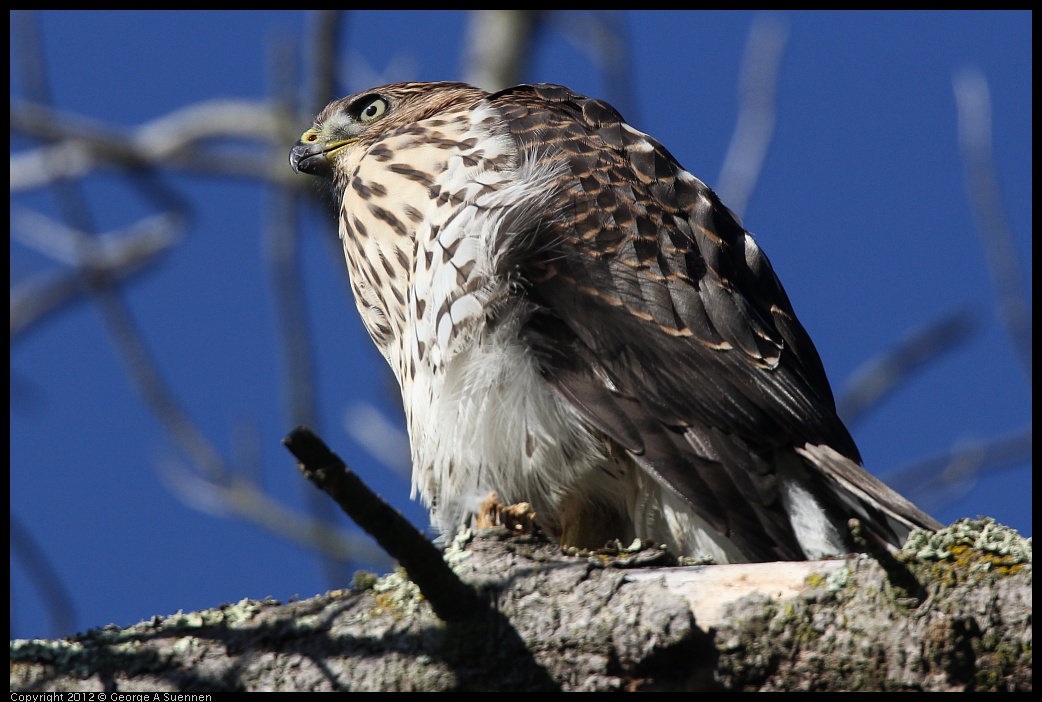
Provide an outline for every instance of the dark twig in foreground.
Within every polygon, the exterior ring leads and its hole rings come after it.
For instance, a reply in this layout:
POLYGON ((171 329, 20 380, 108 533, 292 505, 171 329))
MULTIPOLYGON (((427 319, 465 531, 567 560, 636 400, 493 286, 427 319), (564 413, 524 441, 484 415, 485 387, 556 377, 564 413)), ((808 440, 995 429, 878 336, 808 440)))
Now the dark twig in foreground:
POLYGON ((465 670, 475 657, 495 656, 510 663, 511 671, 499 676, 498 683, 511 675, 525 680, 526 688, 534 690, 560 690, 560 686, 534 657, 531 649, 510 620, 474 589, 460 579, 444 560, 439 550, 396 510, 374 493, 307 427, 297 427, 282 442, 299 461, 298 467, 305 476, 334 499, 346 513, 402 565, 411 581, 417 585, 437 616, 456 632, 455 641, 465 643, 456 653, 448 653, 447 660, 461 677, 459 683, 460 689, 489 689, 494 685, 485 679, 467 680, 465 670))
POLYGON ((351 518, 368 533, 394 558, 403 566, 409 577, 419 588, 438 616, 446 622, 462 622, 474 619, 488 608, 471 587, 462 582, 445 562, 439 550, 396 510, 375 493, 356 475, 307 427, 297 427, 282 442, 299 461, 298 467, 309 480, 332 497, 351 518))

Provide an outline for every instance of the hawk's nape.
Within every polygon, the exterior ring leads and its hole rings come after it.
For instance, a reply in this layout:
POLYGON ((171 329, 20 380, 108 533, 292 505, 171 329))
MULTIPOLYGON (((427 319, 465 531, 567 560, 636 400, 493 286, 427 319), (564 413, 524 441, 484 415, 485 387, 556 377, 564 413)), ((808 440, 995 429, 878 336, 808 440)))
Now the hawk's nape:
POLYGON ((854 550, 846 525, 853 516, 883 541, 898 547, 913 527, 936 528, 940 525, 863 470, 855 444, 838 416, 822 363, 762 250, 710 188, 682 168, 660 143, 631 127, 607 104, 553 85, 524 85, 489 94, 461 83, 400 83, 331 102, 290 153, 293 169, 327 178, 340 205, 340 227, 355 300, 369 333, 392 367, 401 385, 413 454, 413 483, 441 532, 451 533, 465 523, 492 490, 509 502, 530 502, 541 526, 569 545, 592 547, 640 538, 666 544, 681 554, 727 562, 814 558, 854 550))

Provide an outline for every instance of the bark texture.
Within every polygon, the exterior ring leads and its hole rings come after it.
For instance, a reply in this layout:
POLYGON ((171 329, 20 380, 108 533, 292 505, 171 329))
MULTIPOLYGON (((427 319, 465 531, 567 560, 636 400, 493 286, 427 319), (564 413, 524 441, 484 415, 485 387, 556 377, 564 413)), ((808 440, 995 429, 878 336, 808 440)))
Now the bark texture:
POLYGON ((156 619, 125 629, 108 627, 60 641, 14 641, 11 646, 12 691, 431 690, 1031 690, 1031 565, 1007 556, 951 543, 932 556, 924 545, 899 577, 868 557, 806 563, 674 567, 673 556, 652 547, 569 555, 535 536, 511 536, 501 529, 486 529, 476 537, 457 541, 445 556, 462 578, 492 603, 497 616, 463 624, 445 624, 435 616, 416 586, 398 572, 382 578, 361 573, 355 587, 298 602, 245 601, 211 610, 156 619), (699 609, 711 594, 718 599, 711 607, 699 609))

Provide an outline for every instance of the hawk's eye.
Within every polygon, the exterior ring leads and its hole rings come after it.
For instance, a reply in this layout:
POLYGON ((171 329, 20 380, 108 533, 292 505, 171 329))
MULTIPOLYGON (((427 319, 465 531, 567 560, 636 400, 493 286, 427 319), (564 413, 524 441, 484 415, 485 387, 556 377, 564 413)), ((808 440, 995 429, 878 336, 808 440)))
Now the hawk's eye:
POLYGON ((374 97, 362 105, 358 112, 358 118, 360 122, 365 123, 371 122, 379 118, 386 112, 388 105, 386 101, 380 97, 374 97))

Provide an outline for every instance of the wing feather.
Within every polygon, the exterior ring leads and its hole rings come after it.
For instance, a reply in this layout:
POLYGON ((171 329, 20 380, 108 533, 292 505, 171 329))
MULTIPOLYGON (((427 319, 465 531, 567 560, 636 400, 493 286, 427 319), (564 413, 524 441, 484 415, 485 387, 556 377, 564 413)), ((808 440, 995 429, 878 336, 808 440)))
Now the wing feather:
POLYGON ((547 378, 592 423, 623 446, 721 532, 733 536, 752 558, 799 558, 803 555, 781 502, 774 452, 808 445, 826 445, 853 462, 861 462, 855 444, 835 412, 834 398, 818 355, 767 260, 740 223, 709 188, 685 171, 659 142, 630 128, 612 107, 556 86, 519 86, 490 96, 523 150, 566 162, 558 196, 529 254, 523 251, 507 263, 519 269, 538 308, 527 329, 534 345, 550 349, 544 369, 547 378))

